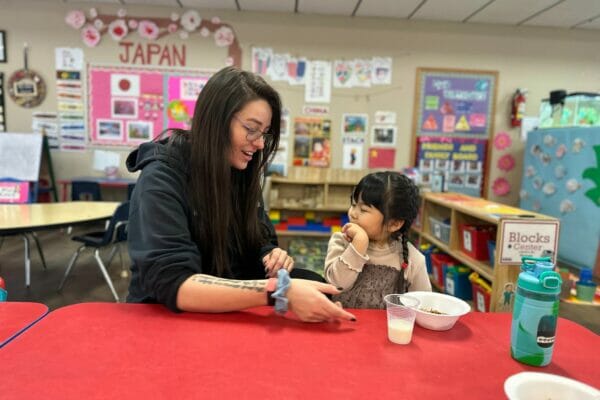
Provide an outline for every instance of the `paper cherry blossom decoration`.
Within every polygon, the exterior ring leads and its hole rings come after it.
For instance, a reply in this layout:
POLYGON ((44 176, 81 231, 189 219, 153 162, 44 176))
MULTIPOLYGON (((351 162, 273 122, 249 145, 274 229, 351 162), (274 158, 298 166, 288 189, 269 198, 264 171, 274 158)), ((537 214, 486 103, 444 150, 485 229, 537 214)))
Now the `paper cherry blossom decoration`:
POLYGON ((216 30, 214 34, 215 44, 219 47, 226 47, 230 46, 233 42, 235 37, 232 29, 226 26, 222 26, 216 30))
POLYGON ((225 60, 225 65, 228 66, 232 66, 234 62, 233 58, 231 57, 226 57, 225 60))
POLYGON ((85 14, 82 11, 78 10, 73 10, 69 12, 68 12, 65 18, 65 22, 70 26, 75 29, 79 29, 85 24, 86 20, 85 14))
POLYGON ((121 8, 117 12, 117 16, 121 18, 123 18, 127 15, 127 11, 126 10, 121 8))
POLYGON ((172 23, 168 25, 167 30, 168 32, 172 34, 178 31, 178 25, 174 23, 172 23))
POLYGON ((198 12, 194 10, 187 10, 181 17, 180 22, 182 26, 186 31, 191 32, 195 31, 200 25, 202 20, 198 12))
POLYGON ((98 15, 96 8, 90 8, 89 12, 89 16, 92 18, 96 18, 98 15))
POLYGON ((171 21, 176 22, 176 21, 179 20, 179 16, 180 17, 178 13, 175 12, 171 13, 170 17, 171 21))
POLYGON ((220 24, 221 22, 220 18, 217 16, 216 16, 212 18, 211 21, 214 24, 220 24))
POLYGON ((130 19, 128 22, 128 24, 129 28, 133 30, 137 29, 138 25, 138 21, 133 19, 130 19))
POLYGON ((183 30, 179 32, 179 34, 180 38, 184 40, 188 39, 189 35, 189 33, 187 31, 183 30))
POLYGON ((139 22, 138 29, 138 33, 141 37, 146 39, 153 40, 157 39, 159 33, 159 29, 157 25, 153 22, 148 20, 143 20, 139 22))
POLYGON ((108 31, 113 40, 117 41, 121 41, 128 33, 128 29, 127 24, 124 20, 118 19, 110 23, 108 27, 108 31))
POLYGON ((497 196, 506 196, 510 191, 511 187, 509 182, 504 178, 497 178, 493 183, 492 187, 493 193, 497 196))
POLYGON ((494 139, 494 145, 497 150, 503 150, 511 146, 512 142, 512 141, 508 133, 504 132, 500 132, 498 133, 497 133, 494 139))
POLYGON ((100 30, 104 27, 104 23, 103 21, 99 19, 95 19, 93 22, 95 28, 99 30, 100 30))
POLYGON ((208 37, 210 34, 210 30, 208 28, 204 27, 200 29, 200 33, 202 37, 208 37))
POLYGON ((511 171, 515 166, 515 160, 513 156, 509 154, 505 154, 498 159, 497 166, 499 169, 507 172, 511 171))
POLYGON ((91 24, 86 24, 88 25, 84 26, 81 32, 81 36, 84 43, 86 45, 89 47, 96 47, 100 41, 101 36, 98 30, 91 24))

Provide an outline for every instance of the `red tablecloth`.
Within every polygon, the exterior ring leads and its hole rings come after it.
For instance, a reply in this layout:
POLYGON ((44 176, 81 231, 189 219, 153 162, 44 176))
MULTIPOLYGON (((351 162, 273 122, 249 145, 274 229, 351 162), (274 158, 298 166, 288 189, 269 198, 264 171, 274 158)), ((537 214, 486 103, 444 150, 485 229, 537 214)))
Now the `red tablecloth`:
POLYGON ((0 302, 0 348, 1 348, 48 313, 48 307, 42 303, 24 302, 0 302))
POLYGON ((245 312, 225 314, 174 314, 157 305, 107 304, 88 303, 61 308, 53 312, 4 349, 0 355, 0 377, 10 377, 1 390, 3 399, 151 399, 155 398, 284 399, 294 398, 317 399, 504 399, 503 384, 508 376, 526 370, 553 373, 573 378, 594 386, 600 386, 600 336, 568 320, 559 319, 553 360, 550 366, 543 368, 528 367, 515 361, 509 356, 510 314, 471 313, 463 317, 451 331, 437 332, 416 327, 411 345, 395 345, 388 341, 385 310, 353 310, 359 321, 334 324, 308 324, 271 315, 271 309, 264 307, 245 312))

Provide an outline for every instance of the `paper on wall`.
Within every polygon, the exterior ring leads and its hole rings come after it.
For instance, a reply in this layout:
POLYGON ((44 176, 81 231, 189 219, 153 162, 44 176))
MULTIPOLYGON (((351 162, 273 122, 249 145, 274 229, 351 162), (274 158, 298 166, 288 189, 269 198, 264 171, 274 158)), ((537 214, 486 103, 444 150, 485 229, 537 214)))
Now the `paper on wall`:
POLYGON ((98 150, 94 150, 93 159, 93 169, 99 171, 104 171, 108 167, 120 166, 120 154, 115 152, 110 151, 98 150))
POLYGON ((332 63, 327 61, 311 61, 309 64, 305 88, 305 102, 309 103, 313 102, 318 103, 329 103, 331 100, 332 63))

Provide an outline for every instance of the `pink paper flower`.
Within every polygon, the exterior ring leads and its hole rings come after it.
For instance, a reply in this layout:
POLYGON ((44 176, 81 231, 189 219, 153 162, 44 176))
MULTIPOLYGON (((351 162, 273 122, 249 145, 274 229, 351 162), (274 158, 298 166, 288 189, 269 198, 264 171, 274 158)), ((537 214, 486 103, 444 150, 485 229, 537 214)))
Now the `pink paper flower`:
POLYGON ((98 13, 96 8, 90 8, 89 13, 90 18, 94 19, 95 18, 98 16, 98 13))
POLYGON ((214 34, 215 44, 219 47, 226 47, 230 46, 233 42, 235 37, 232 29, 226 26, 222 26, 216 30, 214 34))
POLYGON ((104 26, 104 22, 100 19, 95 19, 93 22, 95 28, 99 30, 101 30, 104 26))
POLYGON ((181 17, 180 22, 182 26, 186 31, 191 32, 195 31, 200 25, 202 20, 198 12, 194 10, 187 10, 181 17))
POLYGON ((78 10, 73 10, 68 12, 65 18, 65 22, 70 26, 75 29, 79 29, 85 24, 86 20, 85 14, 82 11, 78 10))
POLYGON ((204 27, 200 29, 200 33, 202 37, 208 37, 210 34, 210 30, 208 28, 204 27))
POLYGON ((500 132, 498 133, 497 133, 494 139, 494 145, 497 150, 503 150, 511 146, 512 142, 512 141, 508 133, 504 132, 500 132))
POLYGON ((141 37, 146 39, 153 40, 157 39, 159 33, 159 29, 157 25, 153 22, 148 20, 143 20, 139 22, 138 29, 138 33, 141 37))
POLYGON ((127 11, 124 9, 122 8, 117 11, 117 15, 119 18, 123 18, 127 15, 127 11))
POLYGON ((121 41, 128 33, 128 29, 127 24, 123 19, 117 19, 110 23, 108 27, 108 31, 113 40, 117 41, 121 41))
POLYGON ((515 166, 515 160, 513 156, 509 154, 505 154, 498 159, 497 166, 499 169, 507 172, 511 171, 515 166))
POLYGON ((180 17, 178 13, 175 12, 171 13, 170 17, 171 21, 176 22, 176 21, 179 20, 179 16, 180 17))
POLYGON ((173 34, 173 33, 177 32, 178 28, 178 25, 173 23, 169 24, 167 29, 169 33, 173 34))
POLYGON ((505 196, 510 193, 510 188, 511 190, 510 183, 504 178, 497 178, 493 183, 492 187, 493 193, 497 196, 505 196))
POLYGON ((221 22, 220 18, 218 16, 214 16, 213 18, 212 16, 211 22, 214 24, 220 24, 221 22))
POLYGON ((130 19, 128 22, 128 24, 129 28, 133 30, 137 29, 138 25, 138 21, 133 19, 130 19))
POLYGON ((86 45, 89 47, 96 47, 99 42, 100 42, 101 36, 98 30, 91 24, 86 24, 83 28, 81 32, 81 36, 84 43, 86 45))

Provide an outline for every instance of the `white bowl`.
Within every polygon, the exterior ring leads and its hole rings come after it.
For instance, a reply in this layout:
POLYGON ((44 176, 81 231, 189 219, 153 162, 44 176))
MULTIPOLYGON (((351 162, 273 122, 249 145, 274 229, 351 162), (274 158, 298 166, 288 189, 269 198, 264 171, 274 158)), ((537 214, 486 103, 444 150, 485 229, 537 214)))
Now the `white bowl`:
POLYGON ((581 382, 568 378, 552 374, 536 372, 522 372, 511 376, 504 382, 504 389, 505 393, 510 400, 539 400, 554 399, 577 400, 598 400, 600 397, 600 391, 581 382))
POLYGON ((416 315, 416 323, 420 326, 431 330, 442 331, 451 329, 459 318, 463 315, 471 311, 469 304, 458 298, 450 295, 434 292, 420 291, 408 292, 407 294, 420 300, 416 315), (438 314, 426 311, 427 310, 437 311, 444 314, 438 314))

